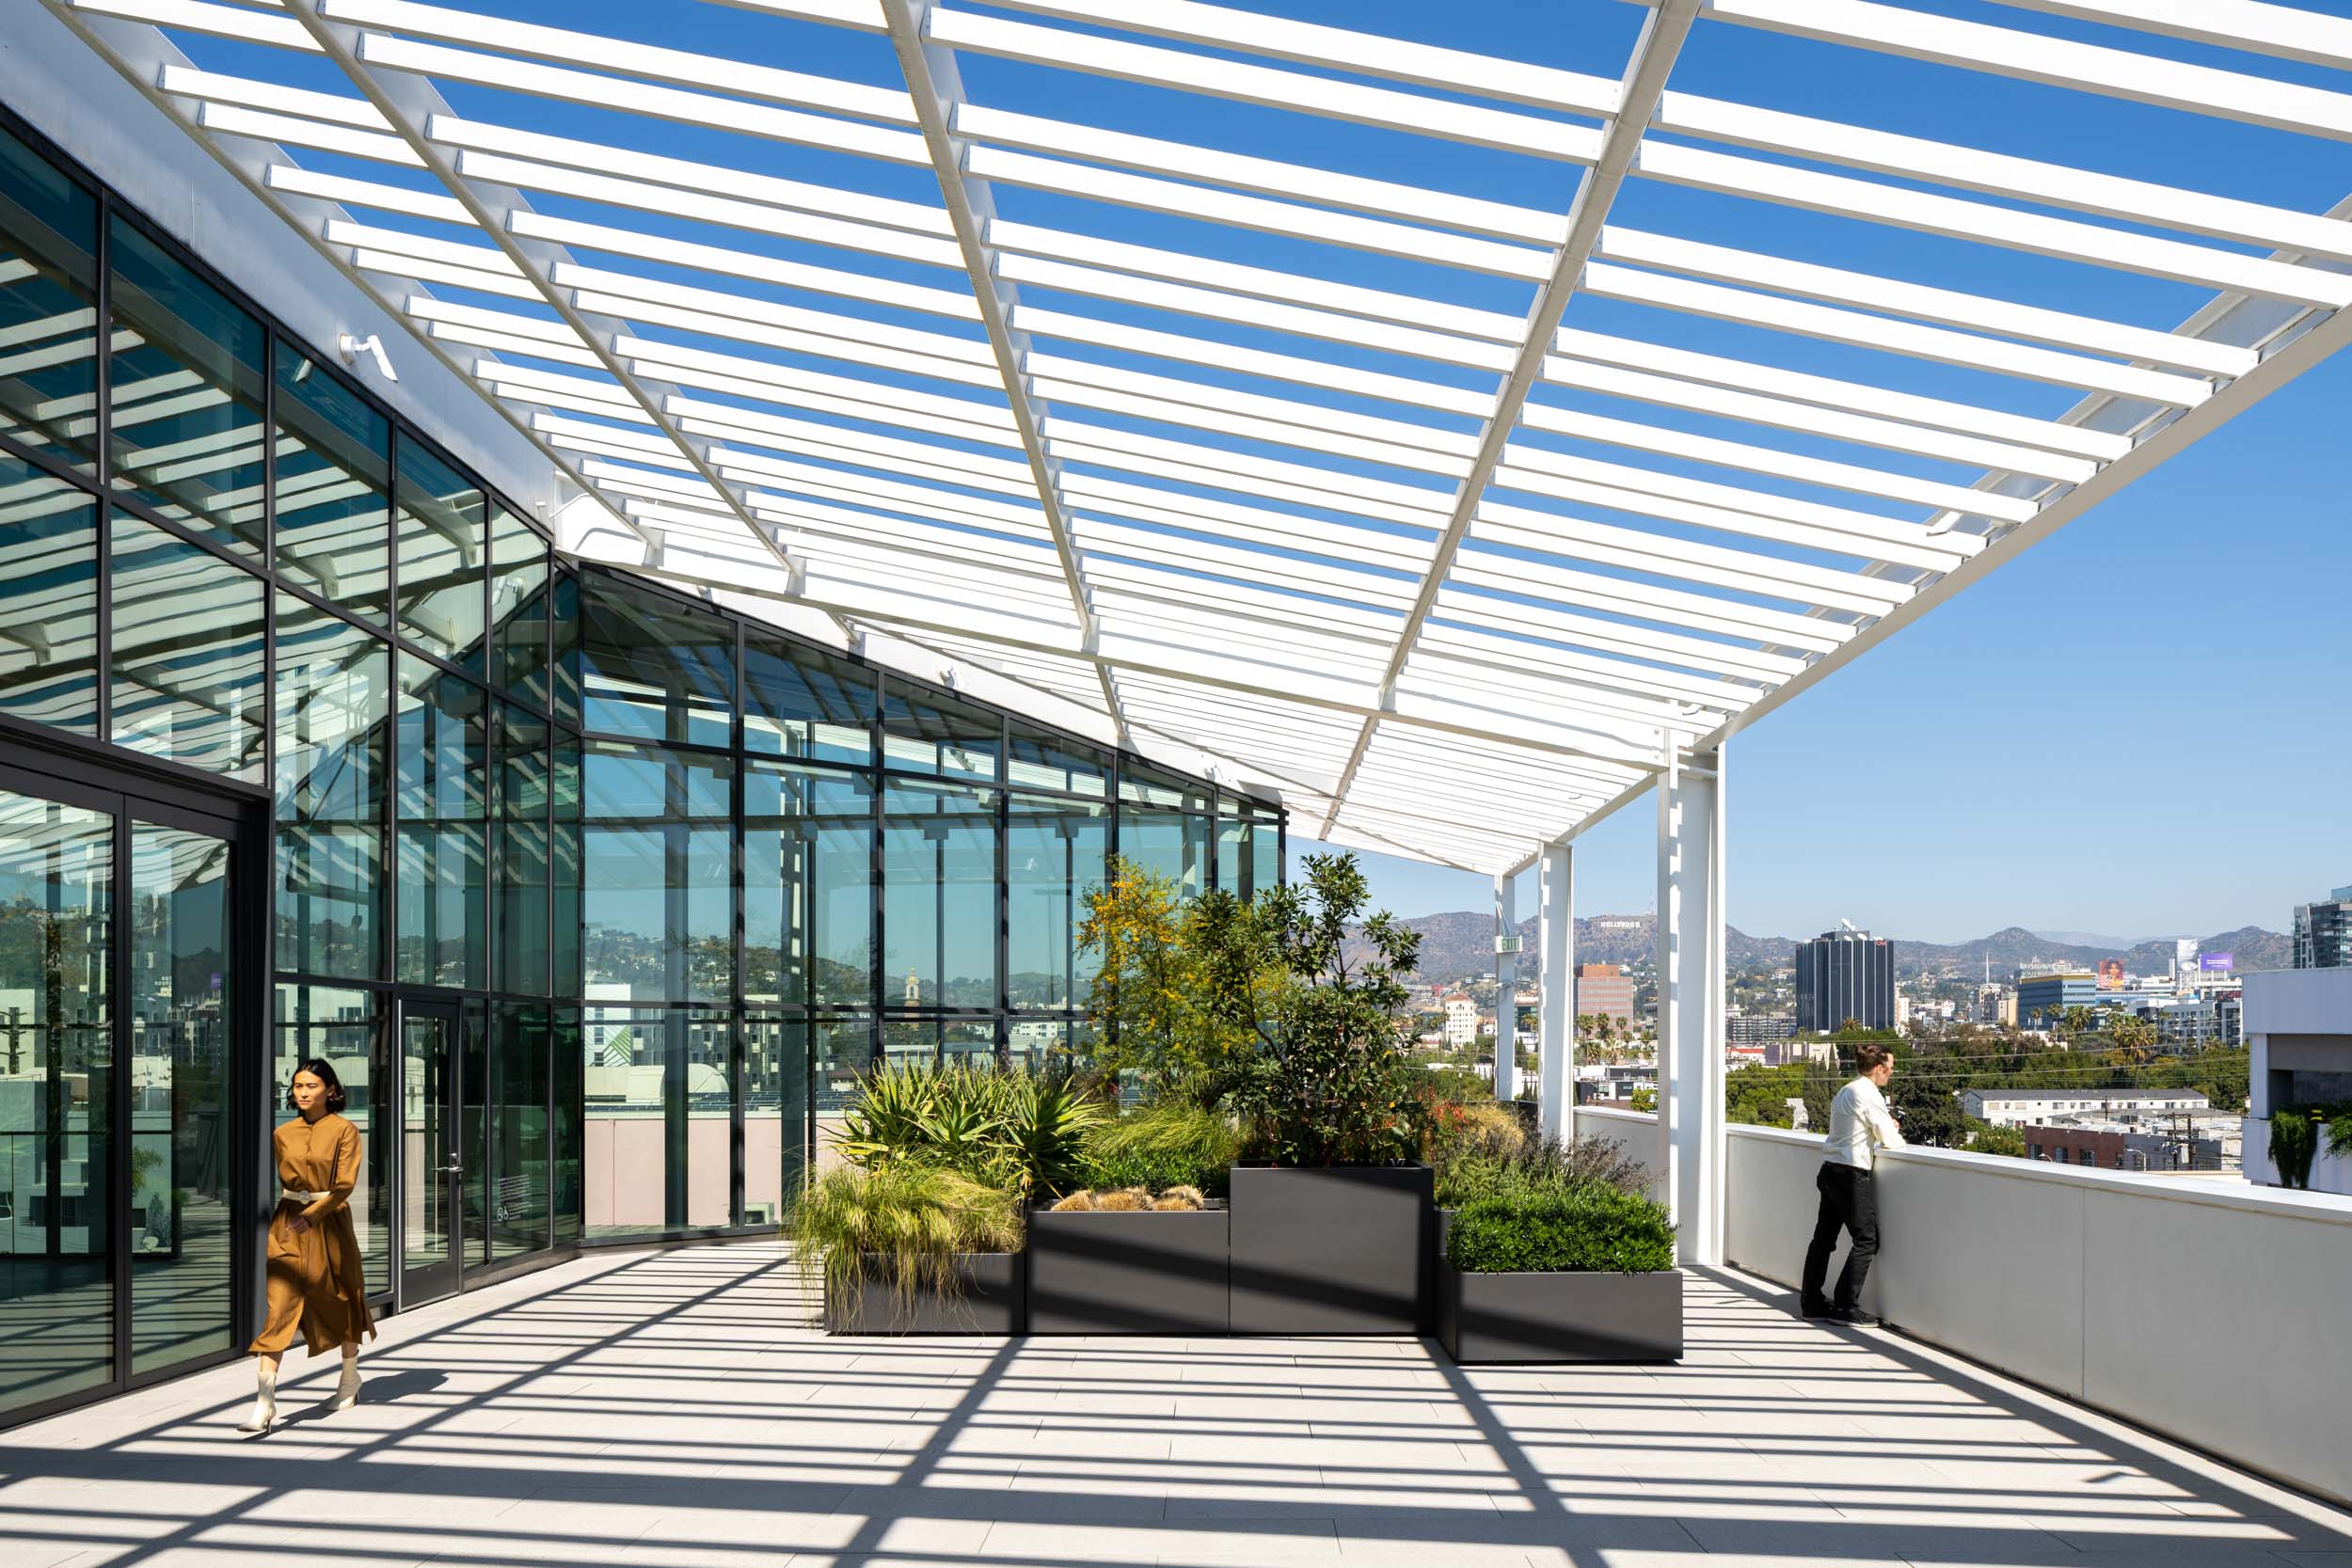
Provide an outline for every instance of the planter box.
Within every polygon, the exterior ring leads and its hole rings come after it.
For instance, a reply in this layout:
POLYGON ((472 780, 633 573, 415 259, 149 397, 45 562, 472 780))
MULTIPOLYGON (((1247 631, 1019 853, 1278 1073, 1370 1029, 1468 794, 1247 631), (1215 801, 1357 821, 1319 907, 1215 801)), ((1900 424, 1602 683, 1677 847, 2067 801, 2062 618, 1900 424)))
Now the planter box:
POLYGON ((1028 1218, 1029 1332, 1041 1335, 1222 1335, 1229 1332, 1228 1275, 1229 1214, 1222 1207, 1191 1212, 1033 1212, 1028 1218))
POLYGON ((930 1289, 918 1289, 910 1299, 902 1299, 881 1275, 878 1264, 866 1259, 864 1286, 853 1301, 842 1299, 831 1286, 827 1287, 823 1322, 826 1332, 844 1335, 933 1334, 1019 1335, 1026 1331, 1025 1273, 1021 1253, 957 1255, 953 1265, 960 1291, 952 1297, 930 1289))
POLYGON ((1231 1331, 1239 1335, 1406 1335, 1422 1332, 1429 1325, 1435 1243, 1432 1171, 1424 1165, 1314 1168, 1233 1167, 1231 1191, 1231 1331))
POLYGON ((1673 1362, 1682 1354, 1682 1275, 1677 1269, 1645 1274, 1591 1273, 1464 1273, 1440 1260, 1438 1266, 1437 1314, 1438 1338, 1456 1363, 1519 1362, 1673 1362))

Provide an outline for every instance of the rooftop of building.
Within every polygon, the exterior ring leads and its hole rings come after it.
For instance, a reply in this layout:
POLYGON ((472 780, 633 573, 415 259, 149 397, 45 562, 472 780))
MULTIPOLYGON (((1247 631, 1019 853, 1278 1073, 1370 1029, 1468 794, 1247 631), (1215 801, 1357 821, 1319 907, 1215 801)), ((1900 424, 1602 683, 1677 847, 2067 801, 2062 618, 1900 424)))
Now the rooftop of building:
POLYGON ((2137 1088, 2085 1089, 2081 1088, 1984 1088, 1966 1091, 1986 1100, 2023 1100, 2093 1104, 2121 1100, 2196 1101, 2201 1104, 2209 1103, 2209 1098, 2201 1091, 2176 1089, 2137 1088))

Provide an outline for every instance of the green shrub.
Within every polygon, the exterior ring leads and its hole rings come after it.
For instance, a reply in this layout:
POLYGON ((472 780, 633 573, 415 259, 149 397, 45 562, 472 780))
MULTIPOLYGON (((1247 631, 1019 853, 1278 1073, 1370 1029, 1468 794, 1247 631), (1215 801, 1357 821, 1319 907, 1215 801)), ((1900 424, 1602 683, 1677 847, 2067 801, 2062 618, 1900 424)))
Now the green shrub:
POLYGON ((1084 1163, 1084 1185, 1098 1189, 1143 1187, 1158 1193, 1178 1186, 1194 1187, 1212 1197, 1226 1196, 1230 1184, 1230 1168, 1239 1154, 1239 1134, 1230 1120, 1220 1113, 1184 1103, 1162 1101, 1097 1127, 1088 1140, 1084 1163))
POLYGON ((1645 1196, 1650 1183, 1645 1166, 1613 1139, 1590 1135, 1564 1143, 1556 1139, 1530 1141, 1515 1152, 1494 1142, 1472 1140, 1438 1145, 1433 1150, 1436 1205, 1458 1210, 1486 1196, 1528 1196, 1576 1190, 1594 1183, 1634 1196, 1645 1196))
POLYGON ((1448 1240, 1447 1259, 1458 1271, 1477 1273, 1587 1272, 1657 1272, 1674 1267, 1674 1227, 1662 1207, 1596 1181, 1579 1187, 1479 1198, 1462 1209, 1454 1219, 1448 1240))
POLYGON ((2269 1128, 2269 1154, 2283 1184, 2291 1188, 2307 1189, 2318 1142, 2318 1120, 2312 1113, 2279 1109, 2271 1115, 2269 1128))
POLYGON ((802 1195, 787 1223, 803 1278, 852 1303, 871 1276, 888 1288, 902 1304, 923 1288, 952 1296, 957 1288, 952 1260, 957 1254, 1019 1251, 1024 1242, 1023 1213, 1014 1194, 951 1169, 903 1159, 866 1169, 841 1167, 826 1172, 802 1195))
POLYGON ((865 1075, 846 1110, 835 1146, 852 1165, 870 1171, 907 1162, 946 1168, 1022 1196, 1051 1196, 1081 1182, 1086 1136, 1102 1118, 1102 1109, 1063 1074, 1035 1075, 987 1066, 888 1063, 865 1075))

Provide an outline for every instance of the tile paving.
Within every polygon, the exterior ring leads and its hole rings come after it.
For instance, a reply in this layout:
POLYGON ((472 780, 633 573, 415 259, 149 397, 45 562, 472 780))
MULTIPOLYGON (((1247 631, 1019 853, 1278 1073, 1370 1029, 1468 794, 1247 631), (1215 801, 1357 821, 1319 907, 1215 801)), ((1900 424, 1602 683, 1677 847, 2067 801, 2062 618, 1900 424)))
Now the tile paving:
POLYGON ((1686 1362, 1671 1369, 1458 1369, 1415 1339, 829 1339, 803 1326, 809 1303, 782 1248, 762 1244, 592 1257, 386 1322, 358 1408, 321 1414, 335 1368, 288 1361, 278 1431, 250 1441, 232 1433, 250 1388, 240 1365, 0 1434, 0 1568, 148 1568, 301 1561, 356 1565, 630 1564, 664 1568, 1106 1568, 1118 1564, 1672 1568, 1679 1564, 2074 1564, 2091 1568, 2352 1568, 2352 1516, 1893 1335, 1794 1321, 1785 1292, 1733 1272, 1692 1279, 1686 1362))

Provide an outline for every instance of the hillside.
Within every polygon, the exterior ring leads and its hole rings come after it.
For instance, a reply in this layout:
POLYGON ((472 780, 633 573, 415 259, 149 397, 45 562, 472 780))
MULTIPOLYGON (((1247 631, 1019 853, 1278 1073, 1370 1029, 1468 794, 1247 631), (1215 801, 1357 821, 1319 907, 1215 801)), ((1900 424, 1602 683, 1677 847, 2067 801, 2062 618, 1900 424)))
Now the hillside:
MULTIPOLYGON (((2169 939, 2152 940, 2122 950, 2057 941, 2012 925, 1969 942, 1935 943, 1896 940, 1894 946, 1897 976, 1978 974, 1988 964, 1994 977, 2026 963, 2064 963, 2092 970, 2101 959, 2121 956, 2129 974, 2166 973, 2173 955, 2169 939)), ((1430 982, 1492 974, 1492 916, 1482 911, 1448 911, 1401 921, 1423 937, 1417 977, 1430 982)), ((1598 914, 1576 920, 1575 939, 1577 962, 1646 963, 1653 950, 1650 914, 1598 914)), ((2199 939, 2200 951, 2233 953, 2238 972, 2288 967, 2292 958, 2288 937, 2250 926, 2199 939)), ((1795 938, 1753 936, 1726 927, 1726 958, 1733 971, 1784 966, 1791 962, 1795 938)), ((1518 974, 1523 981, 1540 971, 1535 920, 1522 920, 1518 974)))

